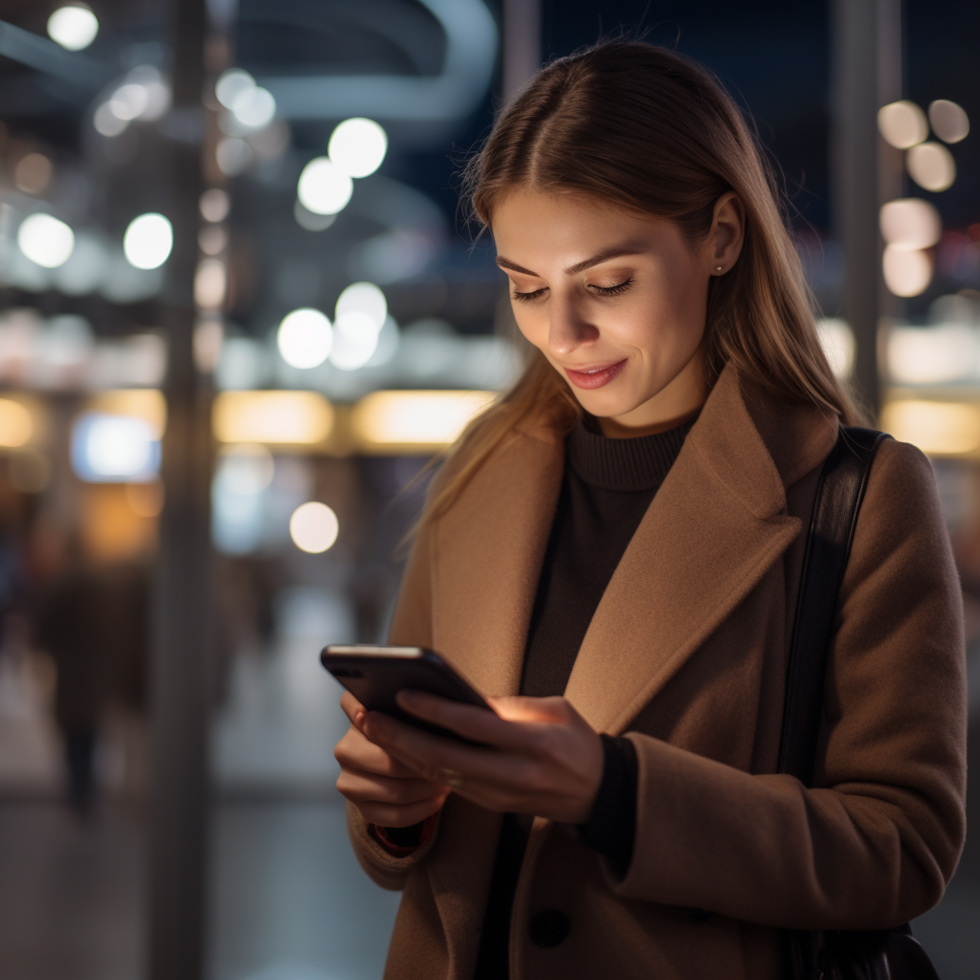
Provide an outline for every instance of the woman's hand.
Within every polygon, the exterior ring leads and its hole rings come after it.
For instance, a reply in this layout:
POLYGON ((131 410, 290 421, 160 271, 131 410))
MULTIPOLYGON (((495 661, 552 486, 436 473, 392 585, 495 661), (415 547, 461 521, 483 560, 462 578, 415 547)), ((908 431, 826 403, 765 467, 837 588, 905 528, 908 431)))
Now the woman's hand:
POLYGON ((417 691, 401 691, 397 697, 401 707, 412 714, 449 729, 487 747, 466 745, 422 731, 378 712, 370 712, 360 727, 364 735, 390 758, 397 760, 431 785, 446 785, 476 804, 495 811, 528 813, 567 823, 585 823, 589 819, 602 776, 603 754, 600 738, 564 697, 506 697, 488 699, 495 713, 417 691))
POLYGON ((421 778, 417 772, 391 756, 380 746, 368 740, 362 732, 366 713, 363 707, 348 691, 341 697, 341 705, 352 726, 337 745, 334 754, 341 767, 341 774, 336 783, 338 791, 355 805, 368 822, 384 827, 407 827, 423 821, 441 808, 451 789, 444 783, 421 778))

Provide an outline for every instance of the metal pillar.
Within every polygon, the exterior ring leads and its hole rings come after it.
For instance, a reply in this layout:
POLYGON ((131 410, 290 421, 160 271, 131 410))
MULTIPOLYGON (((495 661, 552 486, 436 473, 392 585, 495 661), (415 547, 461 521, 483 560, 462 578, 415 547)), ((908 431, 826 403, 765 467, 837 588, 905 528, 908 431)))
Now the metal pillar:
POLYGON ((901 0, 833 0, 831 7, 832 30, 833 126, 832 137, 833 217, 835 235, 843 250, 845 271, 842 313, 854 332, 856 343, 854 378, 855 393, 871 413, 877 414, 881 401, 878 355, 879 319, 883 311, 880 238, 878 217, 882 196, 882 157, 876 117, 881 104, 896 97, 895 87, 901 84, 901 0))
POLYGON ((504 0, 503 9, 502 77, 503 87, 503 102, 508 102, 513 96, 541 67, 541 15, 540 0, 504 0))
MULTIPOLYGON (((168 343, 168 367, 165 388, 168 412, 162 462, 165 502, 161 518, 152 681, 152 801, 150 817, 150 901, 149 980, 201 980, 204 962, 207 795, 206 746, 208 668, 209 494, 211 459, 208 387, 196 370, 193 357, 194 304, 193 283, 197 259, 198 201, 202 186, 201 143, 170 141, 160 144, 169 190, 167 212, 174 229, 174 249, 168 262, 163 317, 168 343)), ((205 0, 169 0, 169 36, 173 52, 173 112, 190 119, 203 116, 202 101, 205 0)))

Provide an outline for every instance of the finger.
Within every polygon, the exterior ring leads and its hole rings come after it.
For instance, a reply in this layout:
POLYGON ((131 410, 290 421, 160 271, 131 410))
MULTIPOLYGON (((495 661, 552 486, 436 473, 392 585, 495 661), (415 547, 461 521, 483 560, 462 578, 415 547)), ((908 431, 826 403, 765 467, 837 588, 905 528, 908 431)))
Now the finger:
POLYGON ((540 777, 535 763, 525 755, 476 746, 469 746, 450 739, 428 733, 378 712, 369 712, 365 721, 366 734, 392 756, 411 768, 421 777, 460 789, 462 784, 475 780, 502 786, 532 784, 540 777))
POLYGON ((502 696, 487 699, 499 716, 509 721, 567 723, 576 712, 565 698, 560 696, 544 697, 502 696))
POLYGON ((374 773, 378 775, 394 778, 418 778, 418 772, 392 756, 382 747, 369 740, 358 729, 351 727, 334 749, 335 758, 342 768, 355 769, 374 773))
MULTIPOLYGON (((403 690, 396 696, 400 707, 421 718, 446 728, 470 740, 509 751, 532 752, 538 749, 544 734, 540 721, 510 721, 482 708, 453 701, 418 691, 403 690)), ((531 701, 547 699, 523 699, 531 701)))
POLYGON ((343 770, 335 783, 338 791, 353 802, 369 802, 389 804, 407 805, 446 796, 449 791, 449 787, 418 778, 412 779, 395 779, 383 777, 373 773, 357 770, 343 770))
POLYGON ((390 827, 397 828, 413 826, 421 822, 440 810, 444 803, 444 797, 404 806, 374 803, 355 804, 366 820, 380 827, 390 827))
POLYGON ((340 703, 342 709, 350 721, 355 727, 359 727, 365 713, 365 710, 359 701, 349 691, 345 691, 341 698, 340 703))

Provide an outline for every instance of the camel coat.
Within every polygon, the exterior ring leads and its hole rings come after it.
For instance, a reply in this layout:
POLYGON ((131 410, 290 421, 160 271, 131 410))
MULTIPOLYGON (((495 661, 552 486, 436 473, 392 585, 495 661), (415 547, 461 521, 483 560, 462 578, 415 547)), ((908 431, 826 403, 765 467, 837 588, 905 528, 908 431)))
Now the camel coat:
MULTIPOLYGON (((777 928, 885 928, 918 916, 937 902, 956 865, 965 834, 965 664, 961 596, 930 464, 915 447, 889 440, 881 446, 872 470, 842 590, 826 685, 824 722, 813 790, 776 770, 788 648, 805 537, 821 463, 834 443, 837 428, 811 409, 782 407, 746 387, 730 367, 724 371, 608 584, 581 647, 564 694, 597 731, 630 737, 639 759, 638 812, 633 860, 622 878, 564 828, 536 817, 515 896, 511 924, 510 980, 743 980, 769 980, 779 975, 777 928), (567 939, 549 949, 533 944, 528 922, 542 910, 559 910, 571 922, 567 939)), ((487 695, 517 693, 529 619, 563 472, 563 440, 547 428, 512 432, 444 516, 424 528, 409 561, 391 632, 392 642, 435 648, 487 695)), ((380 886, 404 890, 384 973, 387 980, 471 980, 501 817, 454 794, 446 802, 431 840, 408 857, 395 858, 377 844, 357 810, 349 806, 350 837, 363 868, 380 886)))

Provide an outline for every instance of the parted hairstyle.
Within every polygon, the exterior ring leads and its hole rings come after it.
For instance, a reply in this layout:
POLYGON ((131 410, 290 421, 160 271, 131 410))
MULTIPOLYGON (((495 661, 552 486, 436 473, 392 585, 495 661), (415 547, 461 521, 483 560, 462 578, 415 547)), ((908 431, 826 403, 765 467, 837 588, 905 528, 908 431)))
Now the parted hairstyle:
MULTIPOLYGON (((610 41, 559 59, 542 68, 498 115, 488 139, 463 170, 464 198, 479 226, 491 229, 495 205, 512 189, 579 192, 631 212, 674 220, 692 247, 703 242, 712 225, 714 206, 720 195, 733 190, 743 202, 745 217, 744 244, 737 262, 726 275, 710 278, 703 351, 709 389, 727 363, 732 362, 740 375, 790 404, 808 403, 849 425, 861 416, 829 366, 817 336, 811 296, 781 209, 781 196, 771 168, 736 103, 705 67, 677 52, 640 41, 610 41)), ((428 499, 421 523, 444 512, 501 440, 519 424, 542 421, 568 431, 582 412, 566 381, 536 349, 516 385, 470 424, 449 452, 444 474, 428 499)))

